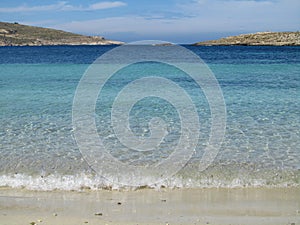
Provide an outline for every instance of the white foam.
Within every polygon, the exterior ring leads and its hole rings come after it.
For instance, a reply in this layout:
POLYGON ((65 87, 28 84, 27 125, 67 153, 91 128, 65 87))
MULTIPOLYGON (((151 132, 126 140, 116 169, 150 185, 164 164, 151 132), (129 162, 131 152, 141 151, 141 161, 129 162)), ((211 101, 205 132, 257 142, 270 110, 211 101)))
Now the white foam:
MULTIPOLYGON (((0 176, 0 187, 23 188, 30 190, 49 191, 55 190, 76 191, 81 191, 86 189, 93 190, 107 189, 114 190, 134 190, 142 187, 130 187, 112 183, 101 177, 83 174, 73 175, 65 175, 53 174, 45 177, 37 176, 32 176, 21 174, 15 174, 13 175, 4 175, 0 176)), ((194 180, 190 178, 185 179, 178 177, 173 177, 156 184, 147 185, 147 179, 145 176, 145 187, 150 188, 159 189, 163 187, 170 188, 226 188, 249 187, 275 187, 300 186, 300 183, 284 182, 276 184, 268 184, 267 180, 261 179, 251 179, 245 180, 238 178, 230 180, 224 180, 208 178, 204 179, 194 180)))

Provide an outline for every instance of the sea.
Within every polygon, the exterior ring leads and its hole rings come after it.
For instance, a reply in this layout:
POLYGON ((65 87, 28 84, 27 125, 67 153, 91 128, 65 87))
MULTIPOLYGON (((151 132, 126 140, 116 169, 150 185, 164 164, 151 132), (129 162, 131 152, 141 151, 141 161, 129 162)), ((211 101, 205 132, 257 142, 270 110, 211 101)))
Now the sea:
POLYGON ((118 52, 119 45, 109 46, 42 46, 0 47, 0 187, 21 188, 32 190, 62 190, 73 191, 111 189, 135 190, 141 188, 194 188, 281 187, 300 186, 300 46, 198 46, 182 45, 178 47, 187 54, 169 51, 172 46, 130 46, 131 52, 118 52), (187 71, 197 63, 204 69, 197 74, 197 65, 192 71, 196 72, 196 78, 187 71), (187 62, 186 57, 190 56, 199 58, 199 62, 188 62, 183 69, 181 61, 187 62), (176 64, 168 63, 170 54, 176 58, 176 64), (102 69, 108 63, 117 67, 102 69), (89 76, 94 68, 100 69, 91 77, 89 76), (210 80, 202 79, 203 74, 208 74, 210 80), (147 55, 151 55, 151 60, 143 60, 147 55), (191 109, 185 106, 193 102, 191 109))

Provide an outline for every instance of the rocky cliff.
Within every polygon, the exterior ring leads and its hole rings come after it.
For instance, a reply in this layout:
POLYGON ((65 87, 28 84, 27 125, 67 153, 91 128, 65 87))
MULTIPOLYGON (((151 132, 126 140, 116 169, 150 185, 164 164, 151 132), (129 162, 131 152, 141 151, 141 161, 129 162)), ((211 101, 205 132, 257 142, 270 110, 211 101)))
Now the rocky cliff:
POLYGON ((206 46, 213 45, 259 45, 280 46, 293 46, 300 45, 300 32, 298 31, 296 32, 260 32, 252 34, 244 34, 236 36, 232 36, 224 38, 222 38, 218 40, 207 41, 195 43, 194 45, 202 45, 206 46))
POLYGON ((16 23, 8 23, 0 22, 0 46, 30 46, 53 45, 103 45, 118 44, 122 44, 122 42, 107 40, 105 38, 98 36, 86 36, 72 33, 59 30, 37 27, 23 25, 16 23))

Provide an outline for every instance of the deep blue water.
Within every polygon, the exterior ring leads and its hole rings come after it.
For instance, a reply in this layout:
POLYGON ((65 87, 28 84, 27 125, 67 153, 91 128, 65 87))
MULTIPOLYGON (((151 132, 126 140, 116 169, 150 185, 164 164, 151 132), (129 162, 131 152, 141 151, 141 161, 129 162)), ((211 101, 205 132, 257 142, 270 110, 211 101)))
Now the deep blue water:
MULTIPOLYGON (((95 119, 99 136, 114 157, 123 162, 133 165, 149 165, 169 156, 180 135, 180 117, 173 105, 161 99, 152 97, 144 99, 135 104, 130 113, 130 128, 137 137, 150 137, 149 122, 154 117, 161 117, 167 124, 168 134, 156 150, 143 152, 131 151, 118 141, 111 124, 111 110, 114 100, 123 87, 136 79, 148 76, 162 76, 169 79, 185 89, 195 104, 201 125, 201 135, 196 150, 188 164, 176 175, 162 182, 163 186, 194 187, 219 186, 231 186, 299 185, 300 143, 300 47, 224 46, 199 47, 195 46, 184 46, 202 58, 216 77, 222 90, 226 106, 227 120, 225 139, 216 158, 207 170, 201 172, 197 166, 208 140, 211 123, 211 111, 203 92, 187 74, 182 71, 160 63, 139 63, 125 68, 115 74, 105 85, 97 100, 95 119)), ((74 128, 72 124, 72 108, 75 92, 81 78, 90 65, 101 55, 118 46, 45 46, 43 47, 0 47, 0 58, 0 186, 24 187, 38 189, 78 189, 84 186, 98 189, 113 184, 95 173, 82 157, 74 137, 74 128)), ((144 184, 148 186, 149 177, 145 176, 144 184)), ((154 86, 159 84, 152 83, 148 86, 154 86)))
MULTIPOLYGON (((239 63, 248 64, 254 63, 263 64, 291 64, 295 63, 296 64, 300 63, 299 54, 299 46, 279 46, 277 47, 269 46, 194 46, 184 45, 187 49, 191 50, 200 56, 206 63, 231 64, 241 64, 239 63)), ((116 47, 117 46, 35 46, 31 46, 29 47, 23 46, 21 47, 1 47, 0 50, 1 55, 0 60, 0 64, 90 64, 102 54, 116 47)))

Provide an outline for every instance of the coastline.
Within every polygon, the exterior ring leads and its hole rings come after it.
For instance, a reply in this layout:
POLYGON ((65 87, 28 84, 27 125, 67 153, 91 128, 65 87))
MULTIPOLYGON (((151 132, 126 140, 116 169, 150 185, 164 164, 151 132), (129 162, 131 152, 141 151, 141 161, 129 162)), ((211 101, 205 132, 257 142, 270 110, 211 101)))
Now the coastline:
MULTIPOLYGON (((9 45, 1 45, 0 43, 0 48, 3 47, 47 47, 54 46, 52 47, 67 46, 75 46, 73 47, 80 46, 102 46, 118 46, 127 45, 127 43, 125 42, 115 42, 111 41, 110 43, 69 43, 45 44, 32 44, 14 45, 15 44, 9 45)), ((163 47, 168 47, 176 45, 185 46, 196 46, 196 45, 188 43, 177 43, 179 44, 165 45, 154 45, 152 46, 163 47)), ((133 45, 134 47, 134 43, 129 45, 133 45)), ((221 46, 223 45, 218 45, 221 46)), ((238 46, 237 44, 236 46, 238 46)), ((276 46, 275 44, 274 46, 276 46)), ((205 47, 207 47, 206 45, 205 47)))
POLYGON ((158 190, 148 189, 144 189, 133 191, 110 191, 106 190, 77 192, 57 191, 46 192, 40 191, 30 191, 23 189, 0 188, 0 220, 4 224, 10 225, 19 224, 105 224, 115 225, 136 224, 142 225, 145 224, 177 224, 250 224, 298 224, 300 221, 300 187, 288 187, 286 188, 224 188, 190 189, 162 189, 158 190))
POLYGON ((235 46, 233 45, 242 46, 299 46, 300 44, 300 31, 295 31, 297 32, 261 32, 246 34, 242 34, 235 36, 230 36, 216 40, 203 41, 201 42, 194 43, 194 45, 198 46, 213 46, 211 45, 220 46, 235 46))

